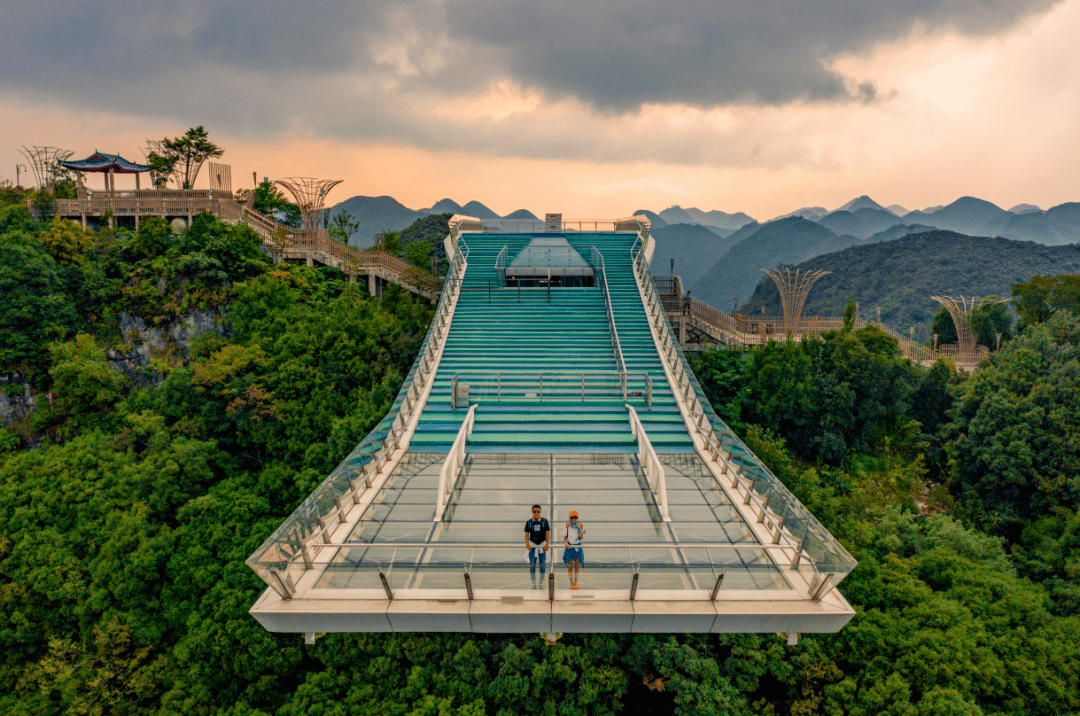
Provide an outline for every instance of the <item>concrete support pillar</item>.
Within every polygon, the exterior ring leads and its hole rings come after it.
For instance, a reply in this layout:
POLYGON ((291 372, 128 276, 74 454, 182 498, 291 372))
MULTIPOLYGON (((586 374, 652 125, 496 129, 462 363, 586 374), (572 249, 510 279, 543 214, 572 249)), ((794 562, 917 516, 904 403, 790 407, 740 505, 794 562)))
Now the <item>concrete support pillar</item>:
POLYGON ((686 315, 679 315, 679 330, 678 335, 680 347, 685 349, 686 345, 686 323, 687 319, 686 315))
POLYGON ((312 256, 309 253, 306 258, 306 265, 309 267, 313 267, 314 264, 312 256))
POLYGON ((367 274, 368 282, 368 287, 369 295, 376 298, 376 287, 377 281, 374 273, 370 272, 367 274))

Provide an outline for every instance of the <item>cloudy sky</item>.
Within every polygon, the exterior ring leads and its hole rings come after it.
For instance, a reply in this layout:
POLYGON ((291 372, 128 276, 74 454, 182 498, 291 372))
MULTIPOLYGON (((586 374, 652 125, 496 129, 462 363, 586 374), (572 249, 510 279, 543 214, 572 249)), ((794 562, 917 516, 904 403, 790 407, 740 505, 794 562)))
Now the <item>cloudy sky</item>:
POLYGON ((345 179, 331 199, 388 194, 417 209, 447 196, 461 203, 476 198, 502 214, 521 208, 600 218, 680 204, 768 218, 809 204, 834 208, 864 192, 884 204, 920 208, 975 194, 1007 208, 1023 202, 1047 206, 1080 199, 1077 170, 1080 165, 1080 0, 739 0, 544 2, 517 0, 396 0, 392 2, 278 3, 220 0, 9 1, 0 10, 0 178, 12 179, 20 145, 58 145, 84 155, 97 148, 139 159, 146 139, 172 135, 201 123, 225 149, 236 187, 251 186, 252 177, 319 176, 345 179))

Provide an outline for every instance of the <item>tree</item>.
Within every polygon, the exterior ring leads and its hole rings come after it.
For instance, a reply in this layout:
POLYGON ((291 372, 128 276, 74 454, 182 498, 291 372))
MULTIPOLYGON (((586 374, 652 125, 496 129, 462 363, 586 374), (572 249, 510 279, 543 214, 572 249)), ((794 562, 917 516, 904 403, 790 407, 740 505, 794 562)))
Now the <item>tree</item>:
POLYGON ((346 211, 343 209, 330 218, 329 234, 332 239, 344 244, 348 244, 351 237, 359 228, 360 224, 346 211))
POLYGON ((302 218, 302 212, 296 204, 288 201, 282 192, 270 182, 261 182, 254 190, 253 208, 257 211, 270 216, 289 227, 296 229, 301 228, 302 218))
POLYGON ((44 248, 59 263, 65 265, 71 265, 82 262, 86 253, 94 246, 93 234, 85 231, 73 221, 57 217, 49 224, 47 229, 40 235, 39 240, 44 248))
POLYGON ((1007 304, 1003 303, 981 305, 973 310, 969 318, 970 328, 978 344, 994 349, 997 347, 997 334, 1001 334, 1001 341, 1004 342, 1012 338, 1012 325, 1013 321, 1007 304))
POLYGON ((141 222, 138 230, 128 243, 128 251, 137 259, 151 259, 161 255, 166 251, 169 245, 171 231, 168 223, 161 217, 146 217, 141 222))
POLYGON ((36 217, 41 221, 45 221, 47 217, 52 216, 55 212, 55 198, 50 192, 44 189, 37 189, 31 193, 33 211, 36 217))
POLYGON ((129 381, 124 374, 113 368, 105 356, 104 349, 88 335, 79 333, 73 341, 52 344, 49 349, 53 364, 48 373, 52 380, 53 408, 57 415, 68 422, 65 430, 69 432, 98 423, 99 416, 111 409, 120 398, 129 381))
POLYGON ((7 235, 0 242, 0 373, 19 372, 33 376, 42 375, 47 364, 46 346, 50 341, 63 340, 73 328, 77 319, 75 308, 66 288, 65 272, 37 241, 16 235, 7 235))
POLYGON ((225 151, 209 140, 207 131, 202 125, 189 129, 185 134, 175 138, 165 138, 156 144, 161 151, 151 151, 146 158, 151 172, 160 175, 167 175, 177 172, 182 179, 182 189, 192 189, 204 162, 208 159, 222 156, 225 151))
POLYGON ((1068 310, 1080 317, 1080 275, 1059 275, 1055 276, 1035 276, 1027 282, 1013 284, 1012 295, 1016 297, 1014 305, 1020 317, 1019 330, 1023 330, 1029 326, 1046 321, 1056 312, 1068 310))
POLYGON ((397 256, 400 252, 401 248, 400 243, 401 232, 397 231, 384 231, 382 235, 384 237, 374 247, 376 251, 388 254, 392 256, 397 256))
POLYGON ((934 317, 931 328, 931 332, 937 335, 937 341, 938 345, 955 344, 959 341, 955 325, 951 315, 943 305, 934 317))
POLYGON ((429 258, 433 249, 433 244, 427 241, 415 241, 406 245, 403 252, 403 258, 411 264, 420 268, 428 268, 429 258))
POLYGON ((989 364, 964 383, 948 433, 950 439, 952 488, 968 513, 986 529, 1016 540, 1026 522, 1064 509, 1080 508, 1080 478, 1075 467, 1080 463, 1080 345, 1080 321, 1070 313, 1060 313, 1024 332, 991 358, 989 364))

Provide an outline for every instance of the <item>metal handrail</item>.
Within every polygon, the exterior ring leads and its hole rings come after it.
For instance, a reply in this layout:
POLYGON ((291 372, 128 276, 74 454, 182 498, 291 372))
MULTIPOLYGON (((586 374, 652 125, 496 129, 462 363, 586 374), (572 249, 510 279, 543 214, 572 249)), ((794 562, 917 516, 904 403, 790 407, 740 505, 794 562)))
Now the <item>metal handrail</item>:
POLYGON ((465 447, 468 437, 471 433, 475 422, 475 415, 478 405, 473 405, 469 410, 460 428, 452 446, 440 470, 438 488, 437 499, 433 521, 440 522, 455 485, 465 459, 465 447))
POLYGON ((508 253, 508 245, 504 245, 504 246, 496 258, 495 267, 497 273, 501 279, 505 280, 505 270, 507 265, 508 253))
MULTIPOLYGON (((657 543, 588 543, 587 549, 716 549, 784 551, 791 549, 791 545, 755 543, 657 543)), ((381 547, 403 549, 439 548, 458 549, 496 549, 517 548, 522 546, 522 542, 502 543, 442 542, 382 542, 344 541, 333 545, 335 547, 381 547)), ((810 561, 810 557, 804 554, 801 560, 810 561)), ((552 543, 552 547, 559 546, 552 543)))
POLYGON ((553 373, 456 371, 451 379, 451 395, 452 407, 457 408, 454 402, 458 384, 467 384, 470 391, 470 401, 490 400, 490 396, 476 396, 475 389, 496 389, 495 401, 501 401, 505 390, 509 397, 523 393, 543 401, 545 388, 556 397, 579 393, 584 402, 588 391, 597 389, 616 388, 621 392, 625 388, 627 392, 623 397, 624 402, 629 397, 643 397, 648 407, 652 407, 654 393, 652 380, 646 372, 627 372, 625 385, 621 372, 565 372, 553 373), (629 379, 640 379, 644 385, 643 390, 637 393, 629 392, 629 379), (534 388, 536 392, 535 397, 526 394, 534 388))
POLYGON ((624 401, 626 397, 627 375, 626 366, 617 332, 606 274, 606 270, 602 253, 595 246, 591 246, 591 256, 593 260, 594 268, 599 270, 601 277, 601 283, 607 314, 614 355, 620 376, 624 401))
POLYGON ((692 417, 691 421, 704 442, 707 450, 731 481, 730 488, 744 493, 743 504, 750 505, 758 514, 758 523, 768 522, 770 532, 774 533, 774 541, 779 544, 782 540, 802 551, 802 543, 784 530, 786 514, 771 516, 769 509, 769 498, 762 499, 757 493, 753 480, 741 475, 741 468, 730 461, 692 387, 678 354, 678 345, 672 334, 665 312, 643 260, 643 252, 639 249, 640 237, 631 248, 632 259, 648 306, 648 319, 653 322, 669 363, 692 417))
POLYGON ((629 412, 631 430, 638 443, 638 457, 650 487, 656 500, 661 516, 665 522, 671 521, 668 506, 665 471, 654 449, 636 412, 632 406, 626 404, 625 406, 629 412))

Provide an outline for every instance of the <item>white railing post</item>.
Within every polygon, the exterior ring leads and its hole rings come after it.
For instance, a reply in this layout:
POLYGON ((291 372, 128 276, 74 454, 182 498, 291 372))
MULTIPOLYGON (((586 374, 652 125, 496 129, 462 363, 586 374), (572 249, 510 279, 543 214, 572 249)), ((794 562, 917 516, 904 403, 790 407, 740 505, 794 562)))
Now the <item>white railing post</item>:
POLYGON ((657 503, 663 521, 671 521, 666 491, 666 478, 664 469, 648 438, 643 426, 636 412, 632 406, 624 404, 629 412, 632 434, 637 438, 639 462, 645 472, 646 479, 657 503))
POLYGON ((433 521, 437 522, 441 520, 465 458, 465 444, 473 429, 475 412, 478 406, 474 404, 469 410, 440 470, 435 515, 433 521))

